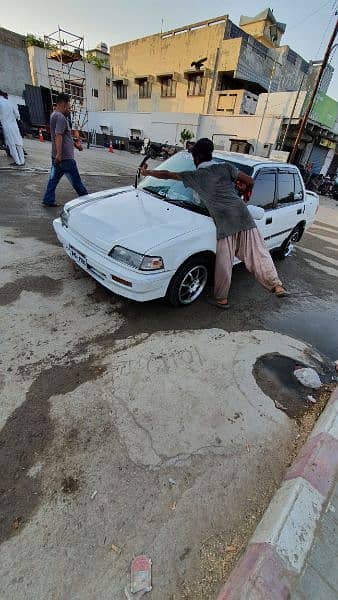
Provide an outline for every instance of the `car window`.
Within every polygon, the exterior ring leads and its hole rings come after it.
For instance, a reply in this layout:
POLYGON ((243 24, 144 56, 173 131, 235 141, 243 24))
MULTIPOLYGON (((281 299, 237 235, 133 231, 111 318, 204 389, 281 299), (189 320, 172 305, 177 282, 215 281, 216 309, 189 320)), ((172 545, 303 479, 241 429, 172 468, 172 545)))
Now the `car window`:
MULTIPOLYGON (((175 200, 184 200, 197 204, 199 203, 191 188, 185 187, 182 181, 168 180, 163 180, 152 177, 146 177, 139 185, 140 188, 160 194, 164 198, 175 200)), ((156 168, 162 170, 168 170, 173 172, 190 171, 194 171, 195 167, 191 154, 187 152, 179 152, 171 157, 156 168)))
POLYGON ((303 200, 304 196, 303 188, 301 180, 299 175, 297 174, 299 173, 294 173, 293 178, 294 176, 294 187, 295 199, 296 201, 300 201, 303 200))
POLYGON ((289 172, 282 172, 278 174, 278 204, 284 204, 296 201, 295 200, 294 195, 295 184, 293 174, 289 172))
POLYGON ((275 195, 276 181, 276 174, 273 172, 259 172, 255 180, 252 193, 250 198, 249 205, 253 205, 261 207, 265 209, 269 209, 273 208, 275 195))

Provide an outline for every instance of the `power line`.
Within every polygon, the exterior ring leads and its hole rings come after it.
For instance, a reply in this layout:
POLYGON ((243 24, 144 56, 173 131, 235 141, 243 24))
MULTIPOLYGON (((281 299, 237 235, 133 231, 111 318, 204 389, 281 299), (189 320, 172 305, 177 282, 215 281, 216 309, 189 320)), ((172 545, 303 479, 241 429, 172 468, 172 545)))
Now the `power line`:
POLYGON ((333 19, 337 14, 336 10, 337 6, 337 2, 336 0, 333 4, 332 8, 332 12, 331 16, 329 20, 322 36, 320 44, 316 54, 316 58, 318 57, 323 44, 325 38, 333 19))
POLYGON ((291 31, 299 26, 305 22, 313 16, 319 12, 325 7, 329 4, 330 4, 332 0, 329 0, 326 2, 317 9, 306 16, 300 21, 295 24, 290 28, 288 28, 288 32, 291 31))

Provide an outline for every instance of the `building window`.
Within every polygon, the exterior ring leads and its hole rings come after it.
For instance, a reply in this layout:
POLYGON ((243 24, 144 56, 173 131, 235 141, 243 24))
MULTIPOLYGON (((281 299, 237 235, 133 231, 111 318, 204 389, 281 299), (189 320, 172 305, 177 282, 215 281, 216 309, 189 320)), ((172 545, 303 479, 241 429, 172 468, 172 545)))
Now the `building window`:
POLYGON ((297 60, 297 56, 298 56, 293 50, 289 49, 288 48, 287 56, 287 60, 294 65, 296 64, 297 60))
POLYGON ((139 98, 150 98, 152 89, 151 82, 146 78, 142 79, 138 79, 139 90, 139 98))
POLYGON ((168 76, 160 78, 161 86, 161 97, 175 97, 176 95, 176 81, 174 81, 172 76, 168 76))
POLYGON ((205 94, 205 79, 203 75, 203 74, 194 73, 188 75, 188 86, 187 95, 190 96, 201 96, 205 94))
POLYGON ((116 81, 115 84, 117 95, 117 99, 127 99, 127 85, 122 82, 124 81, 116 81))
POLYGON ((77 98, 82 100, 84 95, 83 90, 83 84, 81 83, 70 81, 66 81, 65 84, 65 92, 74 98, 77 98))
POLYGON ((92 88, 92 97, 98 98, 98 89, 94 88, 92 88))

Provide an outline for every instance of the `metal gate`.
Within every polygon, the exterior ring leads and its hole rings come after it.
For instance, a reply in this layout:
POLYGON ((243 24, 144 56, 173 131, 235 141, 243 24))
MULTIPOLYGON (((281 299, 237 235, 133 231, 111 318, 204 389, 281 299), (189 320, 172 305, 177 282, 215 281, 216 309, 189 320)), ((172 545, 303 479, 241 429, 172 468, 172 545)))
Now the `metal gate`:
POLYGON ((309 158, 308 161, 312 166, 311 170, 311 174, 320 174, 321 169, 325 161, 328 152, 328 148, 323 147, 319 146, 314 146, 309 158))

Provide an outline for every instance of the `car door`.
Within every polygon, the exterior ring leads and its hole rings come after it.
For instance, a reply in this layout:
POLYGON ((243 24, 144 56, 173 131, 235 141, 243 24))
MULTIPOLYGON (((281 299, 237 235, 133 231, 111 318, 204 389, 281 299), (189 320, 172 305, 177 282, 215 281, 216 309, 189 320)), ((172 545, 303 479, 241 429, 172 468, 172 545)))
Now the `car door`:
POLYGON ((274 216, 274 229, 271 247, 279 247, 288 237, 297 224, 304 220, 305 200, 305 196, 303 184, 297 171, 286 168, 279 168, 277 175, 277 191, 276 206, 274 216))
POLYGON ((275 203, 276 193, 277 169, 269 168, 262 168, 255 175, 255 180, 251 196, 248 204, 258 206, 264 209, 265 212, 264 219, 257 221, 257 227, 266 241, 268 247, 270 247, 272 238, 272 233, 274 225, 275 203))

